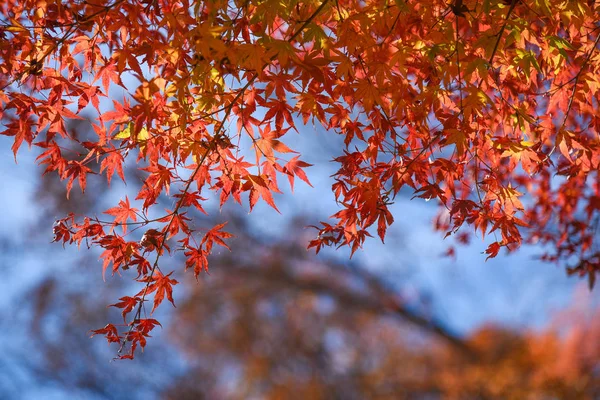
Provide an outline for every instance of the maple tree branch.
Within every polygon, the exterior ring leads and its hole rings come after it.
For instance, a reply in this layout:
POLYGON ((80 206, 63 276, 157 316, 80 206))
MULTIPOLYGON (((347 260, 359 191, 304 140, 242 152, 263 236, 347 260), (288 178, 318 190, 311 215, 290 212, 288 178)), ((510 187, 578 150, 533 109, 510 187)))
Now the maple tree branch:
MULTIPOLYGON (((291 43, 320 13, 322 11, 329 1, 330 0, 324 0, 320 5, 309 17, 297 30, 287 41, 291 43)), ((275 55, 270 59, 273 60, 276 58, 276 55, 275 55)))
MULTIPOLYGON (((568 82, 574 81, 571 93, 567 107, 560 127, 558 130, 558 132, 562 131, 566 125, 570 111, 571 111, 576 92, 577 85, 580 77, 585 67, 589 61, 600 40, 600 32, 596 38, 581 67, 575 77, 568 82)), ((541 163, 543 163, 549 159, 556 149, 557 145, 556 142, 541 163)))
MULTIPOLYGON (((61 27, 68 27, 65 33, 43 53, 41 57, 32 59, 30 66, 14 76, 13 78, 7 81, 7 83, 0 87, 0 91, 2 91, 14 83, 18 80, 22 79, 25 74, 33 74, 37 69, 42 67, 47 57, 59 48, 58 47, 66 41, 75 31, 77 27, 86 22, 103 13, 107 13, 112 8, 126 0, 117 0, 113 3, 102 7, 102 9, 70 24, 65 24, 61 27)), ((28 29, 26 26, 24 29, 28 29)))
POLYGON ((397 24, 400 18, 402 11, 399 11, 390 28, 388 31, 388 33, 381 39, 379 43, 377 43, 377 46, 380 46, 384 44, 391 35, 397 24))
MULTIPOLYGON (((167 225, 163 230, 162 237, 156 250, 157 254, 151 269, 147 276, 151 278, 146 282, 132 321, 129 325, 128 331, 121 344, 117 354, 121 354, 124 348, 129 341, 128 338, 133 331, 135 322, 140 319, 145 300, 155 272, 158 268, 158 263, 163 252, 170 228, 183 204, 186 194, 188 193, 196 175, 199 171, 208 156, 210 152, 206 151, 195 168, 181 193, 182 195, 172 212, 172 216, 167 225)), ((216 145, 216 141, 220 136, 229 117, 235 105, 247 90, 259 76, 260 72, 256 71, 253 75, 237 94, 231 102, 225 109, 225 113, 214 133, 209 148, 216 145)), ((323 9, 329 0, 324 0, 318 8, 313 13, 287 41, 291 43, 314 19, 323 9)), ((277 58, 277 53, 271 57, 271 61, 277 58)), ((270 64, 266 63, 263 69, 270 64)))
MULTIPOLYGON (((578 73, 576 76, 552 88, 552 84, 554 84, 554 79, 555 81, 556 77, 554 78, 553 79, 549 89, 543 92, 532 92, 533 95, 540 96, 549 95, 554 93, 566 86, 577 79, 579 75, 578 73)), ((590 35, 599 30, 600 30, 600 24, 593 29, 589 29, 591 30, 586 35, 590 35)), ((589 61, 589 58, 591 54, 587 57, 589 61)))
MULTIPOLYGON (((373 107, 379 108, 390 128, 394 136, 394 143, 393 156, 396 157, 398 156, 397 151, 396 139, 400 139, 406 143, 406 139, 399 134, 396 130, 396 126, 392 123, 391 118, 388 114, 384 107, 381 105, 374 104, 373 107)), ((367 82, 369 82, 369 84, 374 86, 369 74, 366 69, 364 61, 360 53, 357 57, 360 63, 362 69, 365 74, 367 82)))
POLYGON ((155 222, 157 222, 161 220, 169 217, 173 215, 173 212, 153 219, 148 219, 139 213, 135 212, 139 217, 143 219, 143 221, 123 222, 112 222, 101 220, 96 218, 92 220, 98 223, 105 225, 123 226, 146 225, 155 222))
MULTIPOLYGON (((428 144, 423 146, 423 147, 416 156, 411 159, 404 167, 404 171, 402 172, 398 178, 399 180, 403 178, 405 174, 409 171, 410 166, 420 158, 427 150, 431 150, 432 147, 435 143, 437 141, 442 137, 442 132, 444 131, 439 131, 429 142, 428 144)), ((394 194, 393 199, 395 199, 396 195, 397 194, 394 194)))
POLYGON ((459 97, 460 107, 461 113, 463 117, 464 122, 463 105, 462 82, 461 73, 459 43, 459 16, 455 14, 455 23, 456 29, 455 42, 455 46, 457 65, 457 75, 459 90, 459 97))
POLYGON ((598 34, 592 46, 578 72, 574 78, 574 81, 572 90, 562 123, 559 131, 563 129, 566 124, 569 114, 571 110, 576 92, 577 85, 580 78, 583 72, 585 67, 589 61, 598 44, 600 41, 600 34, 598 34))
MULTIPOLYGON (((199 161, 196 168, 188 180, 183 192, 183 194, 172 212, 172 216, 163 232, 159 245, 156 250, 157 254, 151 269, 147 276, 151 278, 158 268, 158 263, 163 252, 170 227, 178 214, 179 209, 182 207, 185 196, 194 181, 194 177, 201 167, 209 154, 208 150, 199 161)), ((134 317, 131 323, 130 323, 128 331, 118 351, 119 355, 123 350, 128 341, 128 337, 133 330, 135 321, 139 320, 148 290, 153 280, 148 279, 145 286, 134 317)), ((213 137, 213 141, 217 138, 232 108, 230 107, 215 134, 213 137)))
MULTIPOLYGON (((521 0, 512 0, 503 24, 498 34, 497 35, 498 37, 496 41, 492 52, 488 62, 488 68, 492 68, 492 63, 498 48, 504 32, 508 23, 510 16, 516 6, 516 4, 521 0)), ((481 86, 481 81, 480 84, 481 86)))
MULTIPOLYGON (((230 108, 234 106, 235 104, 245 92, 254 82, 260 75, 257 70, 254 74, 242 88, 237 90, 236 94, 230 103, 217 109, 199 116, 190 120, 191 122, 198 121, 217 114, 223 111, 229 110, 226 114, 230 114, 230 108)), ((313 21, 324 8, 330 0, 324 0, 320 5, 286 41, 290 43, 293 42, 298 35, 313 21)), ((279 53, 275 53, 270 59, 271 62, 276 59, 279 53)), ((271 64, 269 63, 264 63, 263 69, 271 64)), ((172 127, 167 129, 167 131, 174 128, 172 127)))

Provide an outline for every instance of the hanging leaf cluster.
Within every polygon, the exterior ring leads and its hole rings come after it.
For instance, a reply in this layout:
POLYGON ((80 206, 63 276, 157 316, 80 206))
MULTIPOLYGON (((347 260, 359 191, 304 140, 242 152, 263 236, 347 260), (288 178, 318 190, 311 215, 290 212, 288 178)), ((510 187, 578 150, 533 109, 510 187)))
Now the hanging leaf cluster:
POLYGON ((152 311, 166 299, 174 304, 173 287, 177 282, 160 262, 166 253, 181 250, 195 275, 208 270, 208 257, 215 245, 227 247, 225 225, 198 227, 191 217, 193 210, 204 213, 206 199, 247 204, 251 210, 260 200, 277 210, 274 194, 280 192, 281 177, 293 187, 297 177, 310 185, 307 159, 286 145, 286 136, 309 123, 319 124, 331 135, 341 135, 344 145, 334 159, 339 166, 332 189, 340 210, 321 224, 309 247, 348 246, 353 253, 373 234, 383 239, 394 219, 409 217, 391 212, 389 207, 401 192, 441 204, 436 228, 465 242, 470 234, 490 235, 487 257, 495 257, 502 248, 515 249, 524 241, 546 245, 545 260, 568 263, 569 272, 588 277, 591 286, 600 267, 600 251, 596 231, 600 218, 600 112, 600 5, 589 0, 392 0, 217 0, 207 1, 171 0, 4 0, 0 5, 0 134, 12 137, 15 158, 23 143, 40 149, 38 162, 65 182, 68 194, 76 183, 84 192, 89 173, 125 180, 124 163, 132 158, 143 177, 143 187, 106 211, 104 217, 69 215, 55 224, 55 240, 62 243, 85 243, 101 248, 104 271, 133 275, 142 288, 116 303, 126 321, 124 326, 109 325, 94 332, 131 350, 120 355, 131 358, 159 322, 145 314, 144 303, 152 298, 152 311), (85 142, 68 129, 71 120, 80 119, 91 116, 91 133, 85 142), (147 216, 161 213, 157 204, 161 195, 171 199, 173 206, 154 219, 147 216), (135 232, 146 232, 141 242, 135 232))

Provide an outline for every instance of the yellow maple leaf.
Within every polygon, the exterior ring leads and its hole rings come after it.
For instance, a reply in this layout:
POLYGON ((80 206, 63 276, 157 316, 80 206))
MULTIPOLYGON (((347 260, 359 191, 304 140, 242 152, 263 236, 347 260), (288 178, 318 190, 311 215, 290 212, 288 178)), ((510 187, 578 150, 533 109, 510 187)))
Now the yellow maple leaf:
MULTIPOLYGON (((131 123, 127 125, 127 127, 114 136, 114 139, 129 139, 131 136, 132 123, 131 123)), ((137 140, 140 141, 144 141, 149 139, 149 134, 146 128, 144 127, 143 126, 137 136, 137 140)))

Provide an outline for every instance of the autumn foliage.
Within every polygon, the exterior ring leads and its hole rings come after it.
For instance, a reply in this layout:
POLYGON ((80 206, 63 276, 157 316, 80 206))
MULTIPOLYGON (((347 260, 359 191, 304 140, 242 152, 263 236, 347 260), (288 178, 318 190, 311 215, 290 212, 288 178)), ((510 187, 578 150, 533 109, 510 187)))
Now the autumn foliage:
POLYGON ((384 241, 387 227, 395 220, 388 208, 400 192, 440 203, 441 211, 435 226, 447 235, 476 233, 493 238, 485 253, 494 258, 502 248, 515 249, 524 241, 546 245, 545 259, 565 264, 572 273, 587 277, 592 287, 600 264, 596 230, 600 218, 599 75, 600 11, 596 2, 576 0, 446 1, 330 0, 317 1, 225 0, 208 1, 128 0, 100 1, 10 0, 0 3, 0 91, 2 134, 14 137, 14 157, 24 142, 41 150, 38 159, 48 173, 57 173, 70 192, 75 182, 84 192, 89 173, 125 180, 124 162, 132 158, 143 176, 143 186, 100 216, 69 215, 55 223, 55 241, 101 247, 104 270, 133 277, 141 288, 113 305, 123 312, 126 325, 112 325, 93 331, 120 345, 122 357, 132 357, 158 322, 145 312, 144 303, 153 295, 152 310, 171 297, 177 282, 159 261, 168 253, 182 251, 196 276, 208 269, 207 258, 215 245, 227 247, 225 225, 198 227, 192 217, 209 198, 248 204, 251 210, 260 199, 277 210, 272 193, 281 193, 279 178, 309 183, 304 158, 285 144, 285 136, 312 122, 343 138, 345 145, 335 159, 339 166, 332 188, 341 210, 320 225, 310 247, 349 246, 354 253, 375 232, 384 241), (93 132, 83 140, 67 129, 68 121, 89 116, 93 132), (162 195, 172 199, 171 208, 163 212, 156 204, 162 195))

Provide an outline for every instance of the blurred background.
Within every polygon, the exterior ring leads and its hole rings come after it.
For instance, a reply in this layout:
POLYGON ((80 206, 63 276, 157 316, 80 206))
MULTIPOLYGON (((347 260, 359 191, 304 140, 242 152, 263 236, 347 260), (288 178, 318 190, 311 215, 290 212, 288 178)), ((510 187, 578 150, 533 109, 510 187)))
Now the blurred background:
MULTIPOLYGON (((175 310, 166 301, 155 316, 164 327, 155 329, 146 349, 132 361, 112 361, 117 349, 100 337, 90 339, 90 331, 122 320, 119 309, 106 306, 138 290, 131 271, 103 279, 97 250, 51 243, 53 222, 71 212, 81 215, 99 214, 127 196, 133 201, 142 179, 131 162, 126 185, 115 178, 109 188, 102 178, 91 176, 84 196, 75 188, 67 201, 64 186, 54 175, 42 177, 43 168, 35 165, 36 150, 20 149, 16 165, 10 147, 13 139, 0 136, 0 273, 0 399, 510 399, 600 399, 600 329, 598 289, 590 293, 585 282, 567 277, 563 268, 537 261, 538 247, 524 247, 514 254, 503 254, 486 262, 482 253, 487 244, 479 239, 456 247, 455 257, 443 256, 455 243, 432 230, 437 206, 403 192, 392 208, 396 222, 388 232, 385 245, 372 238, 351 260, 347 249, 327 249, 317 256, 305 247, 316 231, 306 227, 325 220, 338 209, 330 189, 336 165, 330 161, 342 147, 337 135, 308 127, 301 137, 291 135, 285 143, 302 154, 302 159, 314 165, 308 171, 313 188, 298 181, 293 194, 289 189, 275 199, 281 215, 260 202, 254 211, 228 203, 221 211, 211 199, 207 205, 210 217, 194 215, 196 228, 229 221, 228 230, 237 236, 229 243, 233 251, 218 249, 211 260, 210 274, 202 274, 197 282, 179 255, 164 259, 160 267, 181 282, 175 288, 175 310)), ((163 198, 164 208, 172 204, 163 198)))

